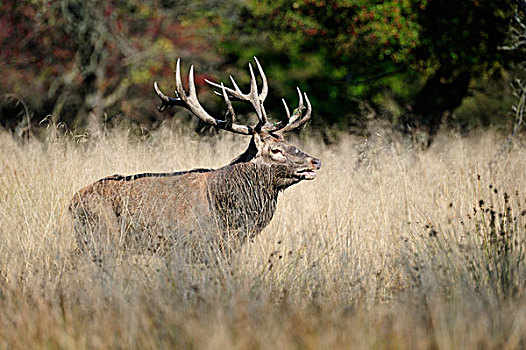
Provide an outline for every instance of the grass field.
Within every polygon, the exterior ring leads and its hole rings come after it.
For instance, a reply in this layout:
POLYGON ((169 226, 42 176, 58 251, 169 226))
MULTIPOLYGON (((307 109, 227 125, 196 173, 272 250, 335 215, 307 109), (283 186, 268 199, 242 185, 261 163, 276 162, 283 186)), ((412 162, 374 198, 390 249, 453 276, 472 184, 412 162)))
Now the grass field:
POLYGON ((464 138, 442 134, 428 151, 416 150, 387 134, 364 139, 343 135, 337 145, 325 146, 313 138, 294 142, 304 150, 324 163, 317 179, 293 186, 281 195, 274 221, 253 241, 246 244, 230 265, 226 263, 209 266, 188 263, 174 255, 168 257, 124 255, 98 268, 88 257, 74 255, 75 241, 67 205, 75 191, 106 175, 169 171, 224 165, 245 149, 248 140, 241 136, 219 135, 204 139, 190 133, 165 128, 148 137, 136 138, 117 130, 98 140, 59 136, 51 129, 46 141, 17 142, 8 133, 0 133, 0 349, 196 348, 200 349, 251 348, 279 349, 394 348, 478 348, 526 348, 526 149, 517 146, 490 163, 504 140, 489 132, 464 138))

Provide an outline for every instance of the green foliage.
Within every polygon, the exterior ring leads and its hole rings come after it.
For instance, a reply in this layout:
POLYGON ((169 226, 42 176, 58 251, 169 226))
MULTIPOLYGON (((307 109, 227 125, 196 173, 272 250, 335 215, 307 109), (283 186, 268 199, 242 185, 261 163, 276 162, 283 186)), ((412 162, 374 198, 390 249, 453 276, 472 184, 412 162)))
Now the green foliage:
POLYGON ((437 64, 449 70, 458 69, 465 69, 473 71, 476 75, 482 75, 488 72, 494 63, 504 63, 504 57, 498 47, 504 43, 508 30, 509 23, 513 13, 509 1, 502 0, 481 2, 476 0, 458 2, 453 0, 442 0, 440 1, 430 1, 425 11, 421 11, 420 20, 423 29, 421 33, 422 44, 416 58, 433 64, 437 64))
MULTIPOLYGON (((402 93, 402 100, 411 96, 411 91, 400 88, 400 85, 411 85, 416 75, 408 73, 407 66, 412 53, 419 43, 419 26, 415 7, 425 7, 425 1, 395 1, 387 2, 339 1, 250 1, 246 3, 235 23, 222 21, 221 35, 226 39, 220 43, 219 53, 229 55, 236 65, 245 62, 255 55, 263 61, 268 75, 273 77, 273 86, 278 96, 290 96, 298 85, 304 87, 312 97, 317 115, 321 115, 315 122, 352 125, 358 122, 356 99, 368 100, 391 85, 397 86, 396 93, 402 93), (387 83, 381 78, 395 76, 398 83, 391 80, 387 83)), ((270 105, 279 106, 278 101, 272 101, 270 105)))
MULTIPOLYGON (((49 115, 56 122, 65 122, 72 126, 87 126, 96 131, 102 120, 129 119, 143 126, 158 125, 166 116, 155 112, 151 83, 157 79, 163 87, 171 78, 175 58, 182 57, 185 71, 188 64, 196 64, 196 83, 202 86, 205 77, 226 81, 227 73, 236 76, 242 85, 248 82, 246 63, 256 56, 260 59, 270 80, 272 92, 265 105, 274 118, 283 118, 281 96, 294 106, 296 85, 309 93, 316 115, 312 122, 318 125, 337 125, 359 131, 365 129, 360 110, 363 100, 372 105, 376 112, 385 114, 395 123, 403 121, 409 105, 414 114, 413 125, 435 129, 445 112, 456 110, 471 93, 470 88, 496 78, 502 80, 501 71, 524 60, 517 50, 497 50, 502 45, 514 46, 507 38, 513 8, 508 1, 400 0, 383 1, 343 0, 260 1, 254 0, 201 0, 184 3, 173 0, 81 1, 80 0, 39 1, 0 1, 0 57, 5 78, 0 89, 0 95, 11 94, 26 103, 36 122, 49 115)), ((489 124, 474 114, 455 119, 474 125, 489 124)), ((211 94, 200 94, 204 104, 219 108, 220 101, 211 94)), ((19 113, 4 108, 1 117, 3 125, 13 125, 5 119, 16 118, 19 113)), ((239 106, 240 116, 251 111, 247 107, 239 106)), ((502 107, 491 103, 493 111, 502 107)), ((497 115, 497 124, 505 112, 497 115)))
POLYGON ((325 123, 360 126, 357 99, 371 101, 380 109, 389 112, 395 121, 404 112, 406 105, 414 105, 430 118, 429 123, 433 123, 432 116, 456 109, 468 92, 462 84, 472 78, 489 78, 508 63, 507 57, 496 48, 504 42, 512 13, 509 3, 505 1, 485 2, 473 1, 459 2, 447 0, 434 1, 414 0, 391 1, 330 0, 280 1, 255 1, 239 2, 243 7, 235 22, 223 21, 220 27, 223 39, 218 52, 231 56, 229 60, 237 65, 248 60, 254 55, 261 59, 274 79, 275 88, 280 95, 288 95, 296 85, 304 86, 313 96, 316 112, 325 123), (458 76, 461 84, 438 88, 431 85, 454 83, 458 76), (459 96, 453 99, 447 94, 449 89, 459 96), (428 110, 418 107, 423 104, 429 106, 428 110))
MULTIPOLYGON (((332 1, 299 1, 295 2, 283 1, 279 2, 271 1, 256 2, 251 4, 255 17, 269 17, 271 26, 297 39, 306 37, 315 42, 330 48, 330 54, 347 58, 358 55, 364 55, 370 58, 375 57, 381 60, 385 58, 392 57, 394 61, 403 61, 419 41, 418 34, 420 29, 416 20, 416 14, 412 7, 416 4, 425 7, 425 1, 406 0, 385 2, 385 1, 336 0, 332 1)), ((274 42, 279 43, 283 38, 274 35, 274 42)), ((300 45, 306 40, 294 40, 300 45)))

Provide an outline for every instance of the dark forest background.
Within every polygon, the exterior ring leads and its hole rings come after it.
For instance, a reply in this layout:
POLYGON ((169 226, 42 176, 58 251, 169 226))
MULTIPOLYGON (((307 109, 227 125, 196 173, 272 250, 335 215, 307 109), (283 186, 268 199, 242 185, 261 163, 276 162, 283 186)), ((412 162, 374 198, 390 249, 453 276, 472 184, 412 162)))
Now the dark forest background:
MULTIPOLYGON (((390 1, 340 0, 268 1, 244 0, 223 1, 215 0, 181 1, 175 0, 81 1, 77 0, 27 1, 0 0, 0 123, 19 136, 34 134, 48 122, 94 135, 111 126, 125 124, 141 130, 152 130, 173 119, 196 123, 187 112, 175 109, 161 114, 155 108, 158 102, 152 87, 155 79, 167 93, 174 85, 173 71, 175 60, 180 56, 185 74, 191 63, 195 66, 200 101, 209 109, 222 114, 225 108, 205 82, 204 78, 228 82, 228 76, 233 75, 245 88, 249 78, 246 64, 256 56, 262 64, 270 83, 270 92, 265 106, 274 119, 284 118, 281 97, 286 98, 291 106, 296 103, 296 86, 307 92, 314 107, 313 127, 328 136, 339 130, 365 134, 367 122, 380 119, 403 133, 425 135, 425 143, 429 144, 440 128, 451 128, 463 133, 480 128, 494 127, 508 132, 521 126, 524 107, 526 68, 526 0, 394 0, 390 1)), ((239 105, 238 110, 249 117, 250 109, 239 105)))

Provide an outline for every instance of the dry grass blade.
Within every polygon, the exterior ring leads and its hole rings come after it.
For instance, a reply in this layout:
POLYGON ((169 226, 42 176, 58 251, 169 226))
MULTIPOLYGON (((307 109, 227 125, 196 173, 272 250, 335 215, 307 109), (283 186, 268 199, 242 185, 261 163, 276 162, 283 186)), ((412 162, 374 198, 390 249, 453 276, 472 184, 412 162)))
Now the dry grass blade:
MULTIPOLYGON (((227 257, 218 256, 213 264, 190 263, 181 249, 168 256, 149 254, 117 255, 99 264, 75 252, 75 240, 67 205, 75 190, 115 171, 128 174, 221 166, 245 148, 244 138, 222 134, 220 142, 198 143, 179 132, 163 128, 146 141, 131 141, 125 131, 115 130, 106 137, 80 144, 72 137, 53 136, 48 142, 30 141, 21 144, 5 132, 0 135, 0 348, 28 349, 33 348, 101 349, 110 348, 243 348, 524 348, 526 344, 526 310, 525 293, 526 183, 525 150, 512 148, 505 164, 496 163, 491 172, 485 167, 501 139, 492 133, 465 139, 444 135, 426 152, 412 150, 391 139, 368 140, 370 150, 360 164, 372 166, 357 166, 360 140, 343 135, 339 144, 324 148, 313 140, 304 140, 302 148, 316 154, 325 164, 316 181, 295 186, 284 193, 272 222, 262 233, 244 246, 230 265, 227 257)), ((222 254, 220 250, 207 246, 210 257, 222 254)))

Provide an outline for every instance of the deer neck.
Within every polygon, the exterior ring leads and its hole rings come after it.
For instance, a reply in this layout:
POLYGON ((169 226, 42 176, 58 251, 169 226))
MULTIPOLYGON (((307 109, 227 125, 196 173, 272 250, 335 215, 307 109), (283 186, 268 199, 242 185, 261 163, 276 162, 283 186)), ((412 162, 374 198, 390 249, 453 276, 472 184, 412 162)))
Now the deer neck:
POLYGON ((230 162, 230 165, 243 164, 248 163, 255 160, 253 159, 258 155, 258 150, 255 144, 253 139, 251 139, 250 143, 245 151, 230 162))
POLYGON ((209 178, 209 194, 212 205, 219 215, 221 221, 226 228, 238 231, 243 238, 257 234, 270 222, 276 209, 277 199, 280 189, 277 183, 276 175, 270 166, 250 161, 233 163, 217 170, 214 175, 209 178))

